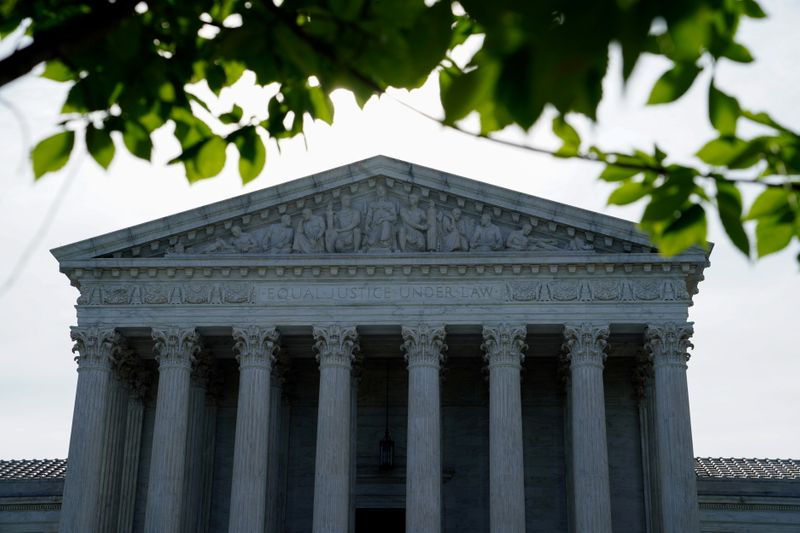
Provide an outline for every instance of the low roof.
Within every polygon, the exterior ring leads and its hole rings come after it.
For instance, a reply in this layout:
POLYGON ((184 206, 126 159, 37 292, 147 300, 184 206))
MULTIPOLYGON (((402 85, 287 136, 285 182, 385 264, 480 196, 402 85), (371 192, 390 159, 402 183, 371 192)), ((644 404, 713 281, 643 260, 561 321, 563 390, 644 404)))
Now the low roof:
MULTIPOLYGON (((695 458, 695 471, 698 478, 735 479, 771 479, 800 480, 800 460, 790 459, 717 458, 695 458)), ((33 459, 29 460, 0 460, 0 480, 21 479, 56 479, 64 477, 66 468, 66 459, 33 459)))
POLYGON ((695 471, 698 478, 729 479, 756 479, 789 480, 800 480, 800 460, 790 459, 765 459, 743 458, 695 458, 695 471))

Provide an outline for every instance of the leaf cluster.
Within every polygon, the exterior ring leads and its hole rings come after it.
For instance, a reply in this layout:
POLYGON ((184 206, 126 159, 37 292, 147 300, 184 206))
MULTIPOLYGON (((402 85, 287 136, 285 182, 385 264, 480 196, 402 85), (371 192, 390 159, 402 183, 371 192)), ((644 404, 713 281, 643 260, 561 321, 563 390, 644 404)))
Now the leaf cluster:
POLYGON ((38 144, 32 154, 35 178, 62 168, 81 139, 96 162, 107 169, 119 147, 144 160, 152 160, 152 133, 164 127, 178 142, 181 152, 169 163, 182 164, 190 182, 216 176, 225 166, 228 153, 238 152, 239 173, 245 184, 259 175, 267 160, 266 142, 302 135, 306 118, 332 123, 335 112, 329 94, 340 87, 352 92, 360 105, 391 87, 411 89, 421 86, 432 72, 438 72, 444 124, 460 129, 459 121, 474 113, 479 117, 481 137, 515 124, 529 130, 549 107, 559 112, 551 127, 562 144, 553 156, 592 160, 604 165, 600 179, 619 184, 608 200, 612 204, 646 203, 640 226, 649 232, 663 254, 676 254, 694 245, 706 246, 707 212, 714 209, 732 241, 743 253, 760 257, 784 248, 800 236, 800 136, 765 113, 749 111, 712 81, 708 85, 708 120, 718 134, 697 151, 695 163, 674 163, 658 148, 616 154, 594 146, 583 149, 581 137, 565 118, 572 113, 595 120, 608 67, 609 46, 621 49, 625 81, 645 53, 669 59, 671 65, 653 85, 648 102, 651 106, 675 102, 695 85, 701 73, 722 61, 753 62, 752 54, 735 38, 742 19, 766 17, 756 0, 572 0, 472 0, 428 2, 420 0, 168 0, 160 2, 53 0, 7 1, 0 3, 0 36, 23 29, 32 39, 32 45, 0 63, 46 62, 42 76, 71 85, 57 133, 38 144), (270 95, 257 110, 236 99, 231 107, 220 112, 218 96, 236 83, 253 83, 270 95), (482 44, 465 66, 451 59, 453 50, 471 37, 482 37, 482 44), (766 133, 745 140, 736 131, 741 119, 758 125, 766 133), (755 186, 763 189, 754 204, 745 211, 739 187, 755 186), (74 37, 65 42, 63 35, 68 29, 74 37))

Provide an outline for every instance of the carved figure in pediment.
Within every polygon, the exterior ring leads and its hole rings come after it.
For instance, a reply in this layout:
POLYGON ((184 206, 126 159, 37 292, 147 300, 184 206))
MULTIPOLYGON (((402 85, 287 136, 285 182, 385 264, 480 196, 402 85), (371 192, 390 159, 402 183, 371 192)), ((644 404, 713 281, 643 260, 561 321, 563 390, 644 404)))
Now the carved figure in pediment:
POLYGON ((398 232, 399 247, 401 251, 424 251, 428 245, 426 234, 428 230, 427 217, 425 211, 419 207, 419 197, 413 193, 409 198, 409 205, 400 210, 400 215, 401 223, 398 232))
POLYGON ((185 245, 184 245, 182 240, 178 239, 176 243, 173 246, 169 247, 165 253, 166 256, 173 255, 180 255, 186 253, 185 245))
POLYGON ((576 235, 569 241, 566 249, 570 251, 590 251, 594 249, 593 245, 588 242, 584 239, 576 235))
POLYGON ((563 248, 562 244, 556 239, 535 238, 530 240, 529 245, 529 250, 538 250, 551 251, 562 250, 563 248))
POLYGON ((263 249, 268 253, 275 254, 286 254, 291 253, 294 240, 294 229, 291 223, 291 216, 284 214, 281 218, 281 222, 270 225, 265 232, 262 242, 263 249))
POLYGON ((445 215, 442 220, 442 250, 446 252, 459 251, 469 251, 469 246, 468 234, 470 235, 468 220, 462 217, 461 209, 455 207, 449 215, 445 215))
POLYGON ((295 231, 293 247, 293 251, 303 253, 320 253, 325 251, 325 220, 320 216, 314 215, 310 208, 305 208, 302 212, 301 220, 299 221, 295 231))
POLYGON ((390 251, 395 249, 395 230, 394 226, 397 221, 397 207, 387 196, 385 187, 379 184, 376 188, 376 198, 368 207, 365 223, 365 233, 364 237, 367 250, 373 250, 390 251))
POLYGON ((327 252, 358 252, 360 247, 362 237, 361 230, 361 213, 352 207, 352 197, 345 193, 341 198, 341 209, 335 214, 332 205, 329 205, 327 215, 326 246, 327 252))
POLYGON ((526 222, 520 229, 510 232, 506 240, 506 248, 510 250, 523 251, 528 249, 530 245, 532 229, 533 229, 531 225, 526 222))
POLYGON ((502 249, 504 244, 500 230, 497 226, 492 223, 491 217, 488 213, 484 213, 481 217, 480 224, 476 227, 470 242, 470 249, 478 251, 492 251, 502 249))
POLYGON ((236 225, 231 228, 232 237, 228 239, 221 237, 210 243, 204 246, 199 246, 190 250, 196 253, 221 253, 248 252, 257 248, 257 242, 250 234, 243 231, 240 226, 236 225))
POLYGON ((258 242, 251 234, 242 230, 240 226, 236 225, 231 227, 231 232, 233 236, 230 241, 230 245, 233 250, 237 252, 246 253, 254 251, 258 248, 258 242))

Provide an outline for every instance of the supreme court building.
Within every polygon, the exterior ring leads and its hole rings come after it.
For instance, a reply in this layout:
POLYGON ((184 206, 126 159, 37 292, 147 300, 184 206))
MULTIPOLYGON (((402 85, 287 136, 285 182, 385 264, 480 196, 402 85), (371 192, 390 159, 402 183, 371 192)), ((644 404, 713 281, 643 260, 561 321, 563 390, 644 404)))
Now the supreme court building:
POLYGON ((632 223, 384 157, 374 158, 56 249, 60 269, 80 291, 73 337, 78 365, 78 383, 60 523, 63 532, 393 532, 633 532, 696 533, 700 528, 686 374, 692 328, 686 315, 708 262, 708 253, 699 247, 665 259, 632 223))

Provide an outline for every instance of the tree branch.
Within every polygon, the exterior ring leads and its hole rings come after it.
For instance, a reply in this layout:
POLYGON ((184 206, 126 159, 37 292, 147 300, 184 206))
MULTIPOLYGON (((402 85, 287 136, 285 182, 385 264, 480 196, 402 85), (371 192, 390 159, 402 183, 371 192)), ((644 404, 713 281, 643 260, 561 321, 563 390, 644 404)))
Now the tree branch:
POLYGON ((40 63, 60 57, 66 57, 96 43, 116 29, 123 20, 135 14, 134 8, 139 0, 118 0, 114 3, 102 2, 88 14, 74 17, 52 28, 33 33, 33 43, 0 60, 0 87, 28 73, 40 63))
MULTIPOLYGON (((666 167, 615 161, 610 162, 601 158, 594 154, 578 153, 567 156, 562 155, 553 150, 532 146, 527 144, 504 140, 481 133, 474 133, 459 126, 429 114, 399 99, 392 97, 397 102, 412 111, 442 126, 473 137, 487 140, 499 144, 536 153, 564 159, 575 159, 646 172, 652 172, 662 175, 670 174, 670 170, 666 167)), ((327 58, 378 94, 386 94, 387 87, 381 87, 377 82, 348 63, 342 62, 340 58, 331 52, 330 48, 302 30, 291 18, 286 16, 283 11, 270 0, 263 0, 262 5, 298 37, 307 43, 317 53, 327 58)), ((788 188, 800 192, 800 182, 787 180, 784 184, 765 181, 757 178, 735 178, 722 176, 725 181, 738 184, 757 185, 769 188, 788 188)), ((715 181, 719 180, 719 174, 708 173, 698 173, 696 177, 715 181)))

